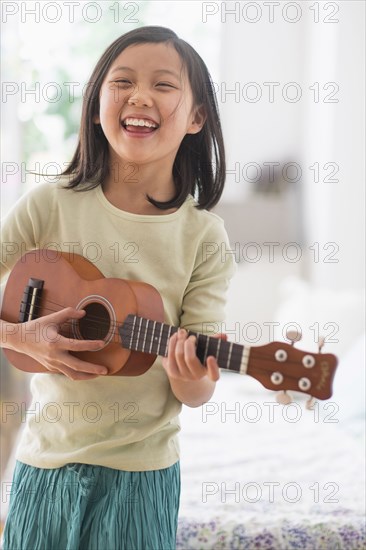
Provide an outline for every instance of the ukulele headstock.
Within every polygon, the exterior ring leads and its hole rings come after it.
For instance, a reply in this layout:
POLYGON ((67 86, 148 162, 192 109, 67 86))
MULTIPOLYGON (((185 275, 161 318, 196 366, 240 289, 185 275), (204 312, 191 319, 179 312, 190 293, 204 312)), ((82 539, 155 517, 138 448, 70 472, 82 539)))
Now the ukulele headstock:
MULTIPOLYGON (((311 352, 300 350, 287 343, 281 342, 272 342, 262 346, 251 347, 247 373, 258 380, 263 386, 271 390, 280 391, 294 390, 322 400, 330 398, 332 394, 332 385, 338 361, 335 355, 311 352)), ((291 401, 285 399, 280 402, 285 403, 291 401)))

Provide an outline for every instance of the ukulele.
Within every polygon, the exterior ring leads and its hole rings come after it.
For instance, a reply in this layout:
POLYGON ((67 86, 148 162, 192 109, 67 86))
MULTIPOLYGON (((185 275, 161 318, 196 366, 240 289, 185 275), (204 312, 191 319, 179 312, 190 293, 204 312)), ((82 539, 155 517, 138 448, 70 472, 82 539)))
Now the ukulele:
MULTIPOLYGON (((11 271, 5 289, 1 314, 3 320, 13 323, 24 323, 60 310, 69 306, 87 311, 83 318, 65 323, 58 332, 69 338, 104 340, 104 345, 100 350, 74 353, 83 360, 106 366, 110 372, 106 376, 136 376, 145 373, 154 362, 157 356, 167 356, 169 337, 179 329, 164 323, 164 312, 162 298, 154 287, 145 283, 116 278, 105 278, 96 266, 80 255, 48 249, 39 249, 24 254, 11 271)), ((261 346, 246 346, 189 331, 196 336, 198 358, 204 364, 209 355, 215 356, 221 369, 254 377, 265 387, 271 390, 292 390, 301 392, 322 400, 332 396, 332 384, 338 360, 334 355, 302 351, 287 343, 274 342, 261 346)), ((37 373, 51 372, 30 356, 11 350, 3 350, 12 365, 23 371, 37 373)))

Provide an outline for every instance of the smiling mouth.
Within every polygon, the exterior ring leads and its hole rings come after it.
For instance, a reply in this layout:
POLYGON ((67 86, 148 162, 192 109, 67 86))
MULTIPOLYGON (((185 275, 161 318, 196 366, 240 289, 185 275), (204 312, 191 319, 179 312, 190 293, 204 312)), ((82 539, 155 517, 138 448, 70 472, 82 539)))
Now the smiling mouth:
POLYGON ((123 120, 121 124, 126 131, 130 133, 142 133, 147 134, 152 133, 158 129, 159 125, 152 121, 146 119, 142 119, 132 118, 127 117, 127 118, 123 120))

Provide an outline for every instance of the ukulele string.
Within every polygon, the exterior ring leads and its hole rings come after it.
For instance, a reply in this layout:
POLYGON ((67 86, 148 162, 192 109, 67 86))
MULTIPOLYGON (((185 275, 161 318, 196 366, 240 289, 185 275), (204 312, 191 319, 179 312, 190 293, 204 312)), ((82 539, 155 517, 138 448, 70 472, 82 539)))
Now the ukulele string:
MULTIPOLYGON (((136 327, 134 327, 135 322, 123 321, 109 322, 97 315, 88 315, 87 316, 88 323, 89 322, 102 327, 117 329, 122 326, 129 327, 136 332, 136 327)), ((221 345, 228 346, 232 344, 231 359, 232 362, 239 362, 241 361, 244 345, 220 340, 207 335, 195 333, 196 338, 212 338, 213 341, 221 341, 221 345)), ((143 331, 145 339, 150 343, 156 336, 155 331, 148 328, 149 323, 147 323, 147 328, 143 331)), ((273 363, 274 359, 272 355, 262 352, 263 354, 259 360, 264 363, 266 362, 273 363)), ((132 338, 131 347, 139 347, 140 334, 135 334, 132 338)), ((42 309, 53 313, 61 311, 35 304, 34 309, 42 309)), ((69 307, 50 300, 43 300, 46 302, 62 308, 69 307)), ((264 374, 268 372, 266 368, 255 367, 255 370, 264 374)), ((286 364, 289 368, 297 365, 297 362, 288 360, 286 364)), ((297 380, 299 376, 294 376, 289 373, 284 374, 287 378, 297 380)), ((67 321, 62 325, 72 326, 72 321, 67 321)), ((167 342, 160 342, 158 348, 160 349, 161 345, 167 346, 167 342)), ((221 348, 220 352, 223 356, 223 351, 221 348)), ((171 325, 165 325, 169 329, 171 325)), ((214 352, 207 355, 215 355, 214 352)), ((229 357, 229 353, 227 353, 227 358, 229 357)), ((164 324, 158 322, 159 325, 164 324)), ((222 360, 225 361, 225 356, 222 360)), ((140 351, 144 351, 142 348, 140 351)))
MULTIPOLYGON (((228 350, 224 351, 223 347, 220 347, 219 355, 221 355, 222 361, 228 363, 229 354, 232 362, 235 362, 240 364, 242 357, 244 345, 221 340, 221 345, 228 348, 233 343, 231 355, 228 350)), ((144 351, 144 346, 139 341, 143 338, 147 340, 148 345, 155 336, 155 330, 144 330, 142 335, 136 334, 136 326, 135 329, 135 334, 132 339, 131 346, 139 351, 144 351)), ((262 352, 263 354, 260 359, 261 362, 273 364, 275 360, 273 356, 267 352, 262 352)), ((298 366, 298 361, 292 360, 286 361, 286 365, 289 369, 298 366)), ((259 367, 251 367, 258 373, 268 374, 269 369, 259 367)), ((198 338, 205 338, 203 339, 211 338, 215 342, 220 340, 203 334, 193 333, 198 338)), ((294 375, 290 373, 283 373, 286 377, 288 379, 298 380, 298 376, 294 375)), ((133 329, 134 323, 129 321, 125 321, 124 325, 133 329)), ((159 343, 157 351, 159 350, 162 345, 167 346, 166 342, 159 343)), ((209 352, 206 356, 215 355, 215 352, 211 353, 209 352)), ((169 324, 164 326, 169 328, 169 324)), ((132 331, 127 330, 128 333, 132 331)))
MULTIPOLYGON (((113 326, 113 328, 117 328, 123 324, 123 321, 106 321, 105 317, 102 317, 97 315, 87 314, 87 320, 94 323, 107 327, 113 326)), ((50 307, 45 307, 45 305, 39 305, 35 304, 33 309, 38 314, 40 310, 46 311, 52 313, 56 313, 60 311, 60 309, 54 309, 50 307)), ((44 302, 52 304, 61 308, 61 309, 65 308, 69 306, 48 300, 45 300, 44 302)), ((81 320, 85 318, 81 318, 81 320)))

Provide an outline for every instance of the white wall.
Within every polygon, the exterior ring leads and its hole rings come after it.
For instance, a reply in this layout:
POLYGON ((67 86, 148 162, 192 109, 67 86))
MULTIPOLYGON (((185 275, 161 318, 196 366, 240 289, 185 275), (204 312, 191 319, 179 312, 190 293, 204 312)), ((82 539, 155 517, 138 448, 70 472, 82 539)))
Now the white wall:
POLYGON ((323 255, 339 248, 334 258, 339 260, 336 264, 323 261, 311 264, 311 279, 315 285, 335 289, 360 288, 364 287, 364 260, 365 240, 364 217, 365 193, 365 49, 365 2, 340 2, 339 23, 335 25, 312 26, 307 33, 307 74, 310 81, 334 82, 340 87, 336 96, 338 103, 309 102, 305 112, 304 163, 309 164, 317 159, 319 163, 334 162, 339 166, 339 172, 333 177, 340 182, 316 182, 308 176, 303 189, 306 234, 309 242, 319 242, 323 247, 326 243, 334 242, 323 255))
MULTIPOLYGON (((254 9, 243 14, 243 6, 249 3, 227 2, 228 6, 240 5, 241 9, 239 21, 232 15, 222 13, 222 77, 221 88, 223 93, 219 95, 228 159, 228 169, 233 170, 236 162, 240 163, 241 167, 250 162, 262 163, 268 161, 281 162, 299 158, 303 101, 293 102, 284 100, 282 93, 286 84, 294 81, 301 84, 303 69, 304 43, 304 18, 292 24, 283 19, 281 11, 276 10, 271 24, 268 9, 260 2, 255 3, 261 10, 261 18, 256 22, 250 23, 245 19, 255 19, 256 14, 254 9), (236 83, 240 84, 240 97, 238 101, 232 94, 225 94, 225 90, 234 89, 236 83), (274 83, 273 99, 270 99, 270 86, 264 83, 274 83), (251 102, 255 97, 256 89, 262 96, 257 102, 251 102), (250 83, 256 84, 244 89, 250 83)), ((249 186, 242 177, 239 183, 235 182, 235 176, 228 173, 225 199, 234 202, 248 194, 249 186)), ((289 95, 296 89, 287 88, 289 95)))
POLYGON ((239 174, 240 181, 235 181, 235 174, 228 172, 226 190, 219 214, 225 215, 229 211, 234 240, 250 235, 250 239, 271 235, 282 242, 298 240, 307 259, 306 273, 310 282, 316 286, 337 289, 362 288, 364 279, 364 92, 364 27, 365 3, 356 1, 327 3, 318 2, 282 3, 275 9, 271 23, 268 9, 263 2, 251 3, 261 7, 261 15, 256 23, 249 23, 246 19, 255 19, 255 11, 242 12, 246 2, 227 2, 227 9, 240 5, 238 14, 221 13, 222 31, 222 76, 219 97, 228 156, 228 171, 239 165, 241 170, 248 163, 281 162, 295 161, 301 166, 301 180, 290 185, 287 193, 272 207, 273 196, 267 202, 267 207, 258 209, 258 197, 252 193, 253 187, 239 174), (263 95, 258 102, 247 101, 248 94, 253 94, 256 88, 243 89, 248 82, 256 82, 263 95), (303 93, 299 101, 291 102, 296 87, 285 89, 288 82, 295 82, 303 93), (283 13, 283 6, 292 4, 301 6, 301 16, 297 22, 294 9, 283 13), (278 82, 271 101, 267 82, 278 82), (332 174, 333 167, 340 170, 332 177, 339 182, 329 182, 325 179, 332 174), (224 91, 235 89, 239 82, 239 98, 224 91), (315 169, 318 162, 320 181, 316 181, 315 169))

